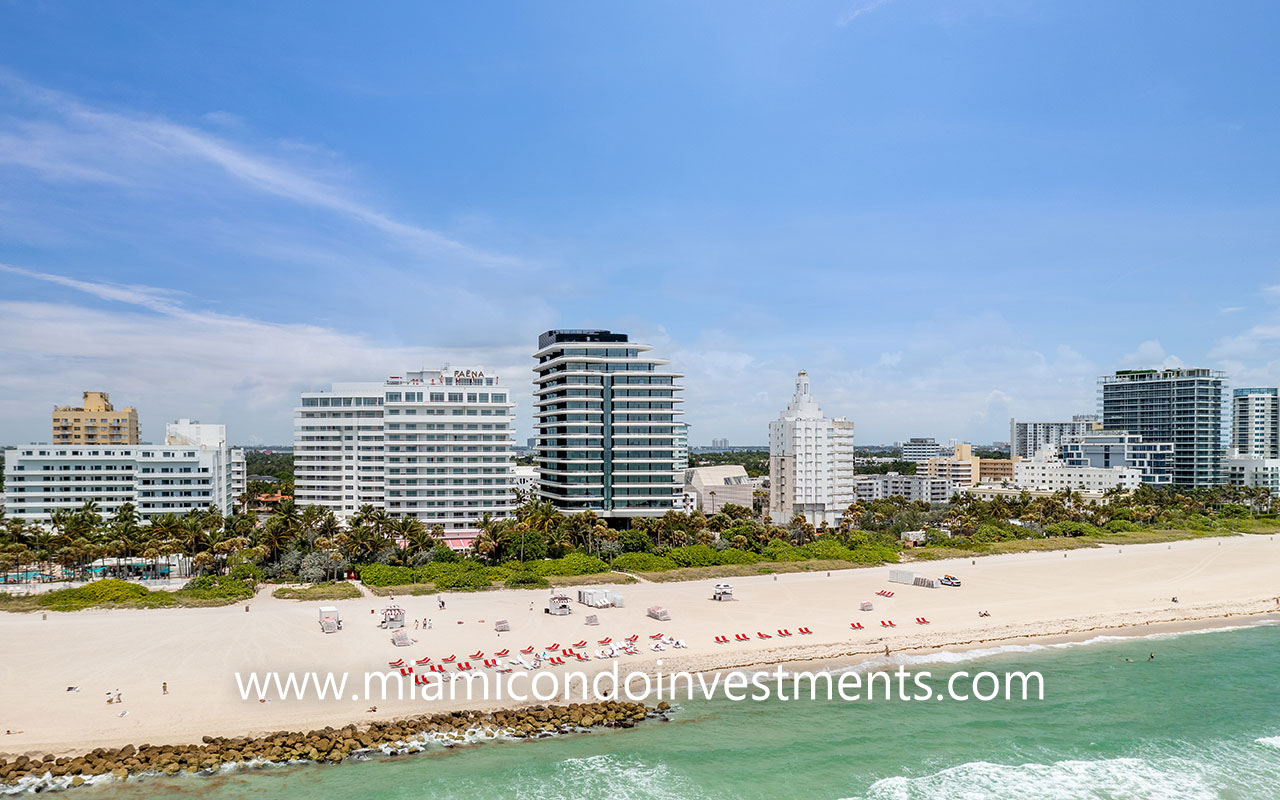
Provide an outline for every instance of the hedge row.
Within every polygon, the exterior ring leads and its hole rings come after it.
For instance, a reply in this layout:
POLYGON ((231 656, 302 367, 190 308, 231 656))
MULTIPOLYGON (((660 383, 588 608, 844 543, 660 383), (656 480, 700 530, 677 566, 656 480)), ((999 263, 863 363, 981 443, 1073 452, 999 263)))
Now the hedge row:
POLYGON ((487 566, 475 560, 463 560, 455 562, 433 562, 418 568, 400 567, 378 564, 365 565, 359 569, 360 580, 367 585, 378 587, 407 585, 417 583, 432 583, 439 589, 466 590, 489 588, 495 581, 510 585, 513 579, 519 584, 531 586, 546 586, 546 576, 573 576, 606 573, 610 567, 597 557, 574 552, 560 559, 540 560, 523 563, 514 561, 498 566, 487 566))
POLYGON ((851 549, 832 539, 825 538, 804 546, 796 547, 783 540, 773 540, 766 545, 762 555, 730 547, 719 551, 705 545, 699 545, 671 548, 662 555, 646 553, 626 553, 617 557, 613 563, 616 570, 627 572, 659 572, 685 567, 717 566, 768 562, 802 561, 814 559, 840 560, 863 564, 878 564, 898 561, 898 552, 891 547, 868 545, 851 549))

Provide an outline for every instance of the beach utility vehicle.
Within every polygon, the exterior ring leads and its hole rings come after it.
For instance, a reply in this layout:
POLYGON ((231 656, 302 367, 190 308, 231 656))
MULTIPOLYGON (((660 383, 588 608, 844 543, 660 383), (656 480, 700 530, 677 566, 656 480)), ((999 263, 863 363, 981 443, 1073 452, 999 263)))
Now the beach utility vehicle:
POLYGON ((953 575, 945 575, 939 579, 940 584, 944 586, 955 587, 961 587, 961 581, 953 575))

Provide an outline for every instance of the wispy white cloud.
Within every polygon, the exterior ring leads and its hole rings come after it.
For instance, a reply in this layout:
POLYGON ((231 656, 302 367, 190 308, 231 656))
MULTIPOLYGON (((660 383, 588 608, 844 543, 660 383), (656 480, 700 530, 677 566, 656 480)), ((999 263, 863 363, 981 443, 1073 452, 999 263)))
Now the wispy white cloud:
POLYGON ((50 283, 83 292, 104 300, 119 302, 139 306, 162 313, 177 314, 181 312, 181 307, 175 300, 184 293, 175 290, 136 285, 126 285, 80 280, 61 275, 30 270, 6 264, 0 263, 0 271, 50 283))
POLYGON ((843 27, 849 25, 860 17, 873 11, 894 1, 895 0, 868 0, 851 9, 840 16, 837 21, 837 25, 843 27))
MULTIPOLYGON (((357 197, 358 191, 338 180, 336 165, 321 166, 285 156, 309 155, 304 148, 291 145, 277 147, 278 153, 269 155, 203 129, 162 118, 97 109, 65 93, 32 84, 0 69, 0 87, 42 112, 44 119, 0 119, 0 163, 27 168, 51 180, 88 182, 140 188, 193 177, 183 172, 194 164, 215 169, 246 191, 325 211, 395 240, 404 249, 429 258, 449 257, 479 266, 511 268, 523 265, 523 259, 474 247, 435 230, 398 219, 389 212, 357 197)), ((223 112, 213 112, 213 119, 225 127, 230 118, 223 112)))

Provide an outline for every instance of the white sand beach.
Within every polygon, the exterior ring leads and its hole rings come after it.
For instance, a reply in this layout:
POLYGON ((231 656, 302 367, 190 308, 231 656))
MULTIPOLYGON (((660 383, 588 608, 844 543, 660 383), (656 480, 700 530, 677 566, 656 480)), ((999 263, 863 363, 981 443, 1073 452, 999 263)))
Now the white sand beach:
MULTIPOLYGON (((663 669, 713 670, 764 664, 835 660, 849 664, 890 647, 895 653, 966 647, 981 643, 1034 637, 1079 636, 1098 630, 1274 613, 1280 593, 1280 540, 1267 534, 1147 545, 1022 554, 916 564, 907 567, 927 575, 957 574, 963 587, 930 589, 887 583, 888 567, 732 578, 738 599, 724 604, 709 600, 714 580, 620 586, 627 607, 595 611, 576 604, 572 616, 555 617, 542 613, 548 590, 445 593, 446 610, 437 609, 437 596, 394 598, 409 613, 413 647, 397 648, 377 623, 387 599, 369 597, 337 603, 346 625, 339 634, 322 635, 316 620, 319 603, 276 600, 264 589, 246 614, 242 605, 203 609, 127 610, 0 614, 0 728, 23 732, 0 739, 0 752, 66 754, 110 745, 198 742, 203 735, 230 736, 277 730, 299 730, 370 720, 365 700, 245 701, 240 698, 234 673, 295 670, 352 673, 350 688, 362 689, 364 672, 387 668, 388 661, 467 654, 588 640, 593 653, 600 638, 665 633, 688 642, 689 649, 662 652, 663 669), (657 603, 670 610, 672 621, 661 624, 645 617, 645 608, 657 603), (749 642, 714 643, 714 636, 749 633, 749 642), (795 630, 810 627, 814 634, 777 637, 777 628, 795 630), (414 630, 412 618, 431 618, 432 630, 414 630), (497 619, 510 620, 510 633, 495 633, 497 619), (106 695, 119 690, 124 702, 108 705, 106 695), (599 627, 586 627, 586 615, 598 614, 599 627), (860 601, 873 601, 874 612, 859 612, 860 601), (889 600, 874 594, 883 588, 896 592, 889 600), (895 629, 881 629, 881 619, 896 621, 895 629)), ((378 702, 380 717, 444 710, 449 702, 378 702)), ((619 659, 623 671, 652 669, 658 654, 642 649, 642 655, 619 659)), ((573 665, 584 672, 613 667, 612 660, 573 665)))

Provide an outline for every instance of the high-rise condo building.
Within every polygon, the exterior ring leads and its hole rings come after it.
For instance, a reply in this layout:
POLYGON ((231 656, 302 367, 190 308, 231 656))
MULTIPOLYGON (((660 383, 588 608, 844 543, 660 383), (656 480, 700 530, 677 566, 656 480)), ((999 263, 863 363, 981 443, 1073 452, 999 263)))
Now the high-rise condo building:
POLYGON ((478 531, 477 523, 486 512, 494 518, 508 517, 513 509, 513 402, 498 377, 476 369, 445 369, 412 371, 380 382, 334 383, 328 391, 304 392, 295 414, 295 501, 300 505, 319 505, 346 519, 366 504, 393 517, 418 517, 427 527, 442 526, 448 543, 458 548, 469 544, 478 531))
POLYGON ((1070 422, 1027 422, 1010 419, 1010 458, 1029 458, 1048 447, 1056 447, 1068 440, 1086 433, 1100 429, 1101 425, 1096 415, 1074 415, 1070 422))
POLYGON ((1106 431, 1125 431, 1142 436, 1145 442, 1167 442, 1173 445, 1170 472, 1173 485, 1189 487, 1212 487, 1223 482, 1223 373, 1201 368, 1170 368, 1172 369, 1125 370, 1100 378, 1102 425, 1106 431))
POLYGON ((140 440, 138 414, 135 408, 114 409, 107 392, 85 391, 83 395, 82 407, 55 407, 52 413, 52 444, 122 445, 138 444, 140 440))
POLYGON ((651 346, 630 342, 627 334, 601 330, 551 330, 539 335, 534 382, 534 428, 537 440, 534 457, 538 472, 537 495, 568 514, 591 511, 604 518, 620 520, 661 515, 675 509, 683 494, 677 423, 681 375, 667 368, 669 362, 650 356, 651 346))
POLYGON ((30 521, 49 522, 56 511, 78 511, 86 501, 93 501, 99 514, 110 519, 126 502, 133 505, 140 519, 146 522, 163 513, 181 514, 212 507, 224 515, 233 511, 233 454, 239 452, 228 450, 224 425, 202 424, 183 419, 168 425, 164 444, 35 444, 5 450, 5 511, 11 517, 30 521))
POLYGON ((854 423, 843 417, 827 418, 812 396, 807 372, 801 370, 797 376, 793 398, 779 418, 770 422, 770 517, 773 523, 785 525, 800 513, 811 524, 837 525, 846 509, 854 500, 854 423))
POLYGON ((1256 456, 1264 458, 1280 458, 1280 390, 1274 387, 1238 388, 1233 391, 1232 448, 1237 456, 1256 456))

